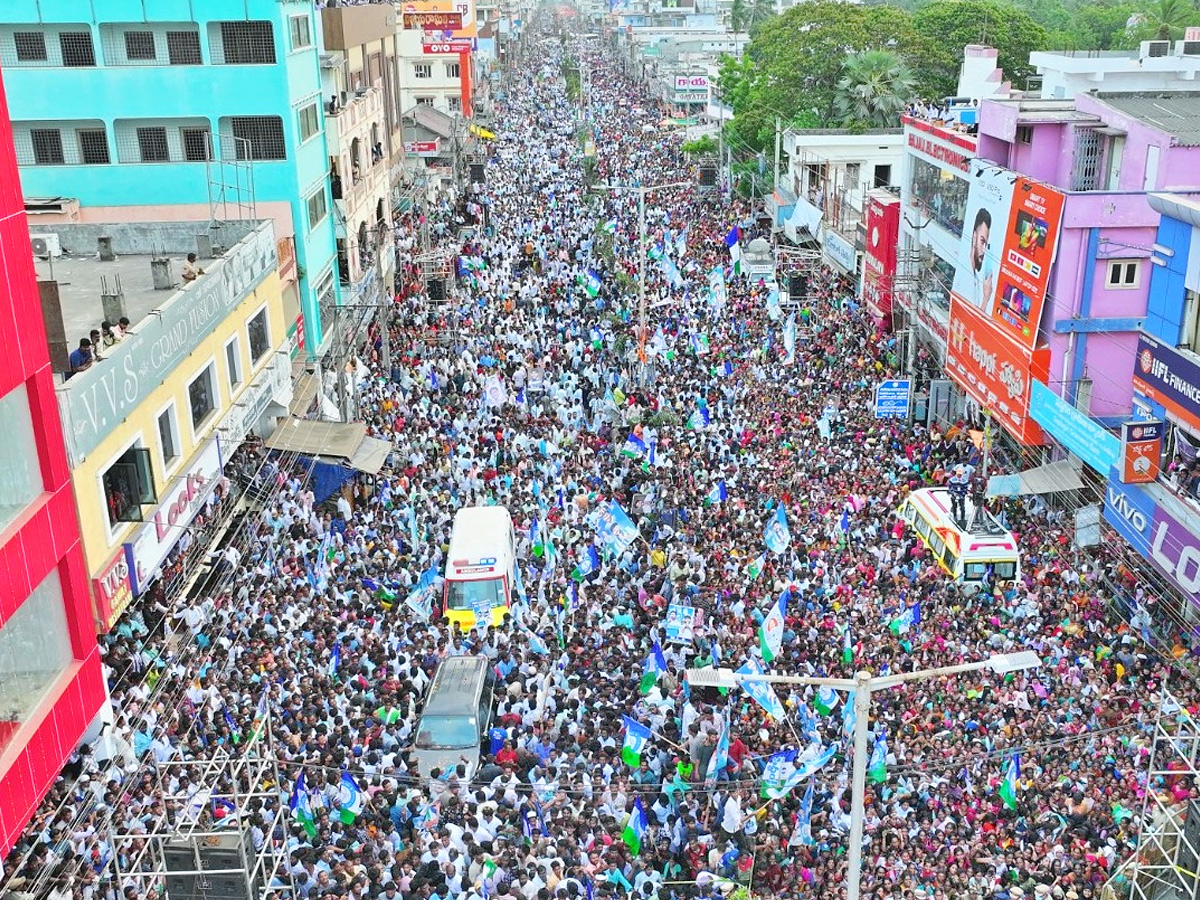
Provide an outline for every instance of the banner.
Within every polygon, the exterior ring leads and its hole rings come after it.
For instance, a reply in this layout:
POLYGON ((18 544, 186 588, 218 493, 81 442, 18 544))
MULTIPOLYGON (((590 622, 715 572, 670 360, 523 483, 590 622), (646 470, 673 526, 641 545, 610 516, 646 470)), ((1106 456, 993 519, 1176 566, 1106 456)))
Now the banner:
POLYGON ((699 610, 695 607, 672 603, 668 607, 664 623, 664 628, 668 642, 675 643, 691 643, 695 637, 696 631, 699 624, 699 610))
POLYGON ((1045 442, 1041 430, 1029 412, 1032 381, 1048 381, 1050 350, 1046 348, 1030 352, 1023 350, 999 333, 995 325, 983 316, 982 311, 952 294, 946 365, 946 373, 980 406, 991 411, 1000 425, 1024 445, 1038 445, 1045 442))
POLYGON ((1200 365, 1171 346, 1143 332, 1139 337, 1139 341, 1133 369, 1133 385, 1136 390, 1162 406, 1167 411, 1194 429, 1200 430, 1200 365))
POLYGON ((611 556, 618 557, 641 536, 638 528, 615 500, 611 500, 598 508, 588 517, 589 524, 593 527, 600 542, 611 556))
POLYGON ((873 319, 878 323, 890 327, 897 262, 897 253, 900 213, 900 200, 887 192, 875 192, 869 195, 866 216, 866 244, 863 255, 863 298, 873 319))
POLYGON ((1036 346, 1049 276, 1056 251, 1064 200, 1059 191, 978 159, 972 161, 972 176, 960 249, 960 257, 951 291, 982 311, 1001 331, 1029 350, 1036 346))
POLYGON ((1127 422, 1122 425, 1121 450, 1121 481, 1128 484, 1152 483, 1157 480, 1160 471, 1165 424, 1160 420, 1127 422))

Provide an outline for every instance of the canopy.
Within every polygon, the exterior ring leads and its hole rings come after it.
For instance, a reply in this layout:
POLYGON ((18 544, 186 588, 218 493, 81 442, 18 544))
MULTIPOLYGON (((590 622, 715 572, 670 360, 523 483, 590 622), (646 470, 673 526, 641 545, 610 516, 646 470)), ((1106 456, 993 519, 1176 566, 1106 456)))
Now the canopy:
POLYGON ((1079 465, 1071 460, 1059 460, 1013 475, 992 476, 988 482, 987 493, 988 497, 1003 496, 1017 496, 1050 493, 1080 489, 1085 486, 1082 480, 1079 465))
POLYGON ((289 412, 292 416, 303 417, 311 408, 319 386, 317 375, 306 373, 301 375, 296 379, 292 401, 289 405, 289 412))
POLYGON ((365 437, 354 455, 349 461, 350 467, 367 474, 374 475, 379 473, 392 449, 392 445, 389 441, 371 437, 365 437))
POLYGON ((265 442, 265 446, 270 449, 326 458, 334 457, 347 462, 355 456, 365 439, 366 427, 364 423, 348 423, 313 421, 294 418, 282 419, 275 431, 265 442))

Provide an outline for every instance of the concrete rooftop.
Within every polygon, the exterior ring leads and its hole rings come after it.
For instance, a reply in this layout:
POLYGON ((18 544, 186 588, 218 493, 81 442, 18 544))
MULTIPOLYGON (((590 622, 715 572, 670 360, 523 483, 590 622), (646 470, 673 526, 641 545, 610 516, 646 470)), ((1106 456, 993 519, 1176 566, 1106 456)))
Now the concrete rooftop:
POLYGON ((58 282, 68 349, 73 350, 92 329, 98 329, 104 316, 101 300, 101 279, 106 278, 112 291, 118 278, 125 298, 126 313, 135 331, 138 322, 155 309, 162 307, 182 285, 180 275, 185 255, 171 255, 174 290, 154 290, 151 270, 151 256, 138 254, 118 255, 113 262, 101 262, 97 257, 71 256, 64 255, 50 261, 34 258, 38 280, 54 280, 58 282))

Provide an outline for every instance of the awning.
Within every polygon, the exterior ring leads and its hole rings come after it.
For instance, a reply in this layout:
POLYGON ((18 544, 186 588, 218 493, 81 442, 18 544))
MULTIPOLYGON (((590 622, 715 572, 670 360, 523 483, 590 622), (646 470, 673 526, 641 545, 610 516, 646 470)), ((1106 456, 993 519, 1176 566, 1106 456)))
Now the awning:
POLYGON ((1080 467, 1071 460, 1060 460, 1013 475, 992 476, 988 481, 987 496, 1017 496, 1043 494, 1081 489, 1085 486, 1080 474, 1080 467))
POLYGON ((319 381, 317 375, 307 373, 299 376, 295 381, 293 397, 289 407, 290 415, 300 418, 305 417, 311 408, 317 393, 319 381))
POLYGON ((357 451, 349 461, 349 466, 361 472, 372 475, 377 475, 384 465, 390 452, 393 448, 389 441, 365 436, 357 451))
POLYGON ((281 421, 275 431, 264 443, 268 449, 297 453, 310 456, 331 457, 347 461, 354 457, 365 438, 366 426, 362 423, 325 422, 288 418, 281 421))

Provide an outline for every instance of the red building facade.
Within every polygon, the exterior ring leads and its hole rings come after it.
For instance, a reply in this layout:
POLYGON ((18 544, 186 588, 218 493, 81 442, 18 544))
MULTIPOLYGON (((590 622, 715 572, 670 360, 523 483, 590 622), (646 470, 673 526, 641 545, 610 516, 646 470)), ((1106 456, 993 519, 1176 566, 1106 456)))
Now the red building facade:
POLYGON ((0 82, 0 319, 7 327, 0 359, 0 861, 5 858, 106 698, 90 606, 84 561, 33 262, 7 104, 0 82))

